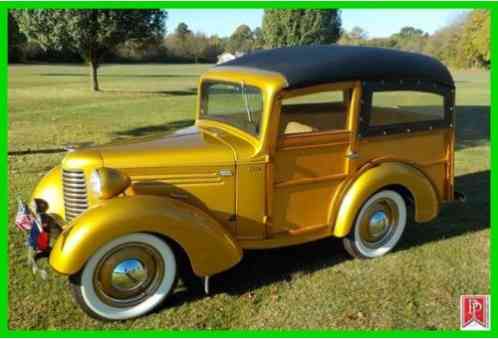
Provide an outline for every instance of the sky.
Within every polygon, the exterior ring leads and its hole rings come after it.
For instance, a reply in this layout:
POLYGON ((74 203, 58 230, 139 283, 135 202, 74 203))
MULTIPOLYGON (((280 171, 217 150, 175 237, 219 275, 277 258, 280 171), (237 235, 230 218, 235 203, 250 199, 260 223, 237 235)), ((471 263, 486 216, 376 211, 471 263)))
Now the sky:
MULTIPOLYGON (((464 12, 463 10, 429 9, 415 10, 411 9, 407 10, 363 9, 344 9, 342 13, 343 28, 349 30, 355 26, 359 26, 366 30, 369 37, 386 37, 399 31, 403 26, 413 26, 431 34, 447 24, 464 12)), ((170 34, 180 22, 185 22, 193 32, 201 31, 209 35, 229 36, 240 24, 246 24, 253 29, 261 25, 263 13, 262 9, 253 10, 249 9, 240 10, 210 9, 190 10, 174 9, 168 11, 167 29, 170 34)))

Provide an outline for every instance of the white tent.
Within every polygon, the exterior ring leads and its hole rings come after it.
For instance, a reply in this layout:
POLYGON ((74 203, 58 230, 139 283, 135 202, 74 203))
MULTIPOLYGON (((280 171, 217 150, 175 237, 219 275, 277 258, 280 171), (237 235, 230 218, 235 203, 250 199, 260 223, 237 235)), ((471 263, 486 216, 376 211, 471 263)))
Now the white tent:
POLYGON ((228 52, 224 52, 218 56, 218 59, 217 64, 220 64, 226 62, 242 56, 246 53, 240 52, 235 52, 235 54, 230 53, 228 52))

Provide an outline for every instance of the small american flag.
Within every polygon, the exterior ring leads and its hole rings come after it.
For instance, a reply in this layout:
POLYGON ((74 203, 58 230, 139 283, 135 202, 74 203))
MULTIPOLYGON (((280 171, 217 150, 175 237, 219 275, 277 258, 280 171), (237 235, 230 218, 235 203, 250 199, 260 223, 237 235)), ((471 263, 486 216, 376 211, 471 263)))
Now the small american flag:
POLYGON ((28 233, 28 245, 38 252, 43 252, 48 250, 49 246, 49 240, 48 233, 42 224, 42 217, 40 216, 34 215, 25 202, 19 200, 19 204, 15 222, 17 228, 27 233, 28 233))
POLYGON ((15 220, 15 225, 22 231, 29 231, 32 229, 34 222, 35 224, 35 219, 27 205, 23 201, 19 200, 18 205, 18 209, 15 220))

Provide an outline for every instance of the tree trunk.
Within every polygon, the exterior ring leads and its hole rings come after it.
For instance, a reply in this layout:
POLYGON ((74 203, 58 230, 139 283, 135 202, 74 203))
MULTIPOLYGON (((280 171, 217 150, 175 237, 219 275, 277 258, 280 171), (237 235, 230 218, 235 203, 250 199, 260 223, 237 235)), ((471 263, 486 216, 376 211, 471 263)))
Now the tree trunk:
POLYGON ((98 76, 97 72, 98 68, 98 64, 96 60, 90 60, 91 76, 92 85, 91 83, 92 89, 95 93, 96 92, 100 90, 98 82, 98 76))

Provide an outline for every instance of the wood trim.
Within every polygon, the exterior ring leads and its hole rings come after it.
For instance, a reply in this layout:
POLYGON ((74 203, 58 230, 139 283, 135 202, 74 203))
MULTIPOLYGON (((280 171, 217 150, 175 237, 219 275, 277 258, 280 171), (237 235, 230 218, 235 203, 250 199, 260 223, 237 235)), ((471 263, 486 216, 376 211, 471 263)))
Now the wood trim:
POLYGON ((407 164, 412 166, 420 170, 424 167, 428 167, 441 164, 446 164, 448 160, 445 158, 439 159, 434 161, 426 162, 424 163, 402 158, 394 157, 389 157, 391 156, 387 157, 380 157, 373 160, 367 162, 365 165, 370 164, 376 166, 374 165, 379 165, 385 162, 398 162, 407 164))
POLYGON ((295 134, 282 138, 279 141, 277 145, 277 152, 280 151, 290 149, 296 149, 320 147, 332 146, 351 143, 352 133, 349 131, 341 130, 343 131, 329 131, 313 133, 303 133, 295 134))
POLYGON ((330 147, 344 145, 349 145, 350 143, 349 141, 346 141, 342 142, 337 142, 327 143, 315 144, 299 145, 295 145, 283 146, 278 149, 278 151, 287 151, 291 150, 310 149, 317 148, 330 147))
POLYGON ((446 158, 442 158, 444 159, 440 159, 433 161, 429 162, 421 163, 414 162, 414 164, 419 166, 422 167, 428 167, 436 165, 444 164, 446 165, 448 161, 446 158))
POLYGON ((344 173, 340 173, 342 174, 336 174, 325 176, 318 177, 314 177, 299 179, 290 180, 282 182, 276 183, 274 187, 277 188, 283 188, 295 186, 305 184, 320 183, 318 182, 331 181, 340 180, 346 178, 348 174, 344 173))
POLYGON ((287 233, 291 234, 292 235, 298 235, 306 233, 315 232, 324 229, 331 227, 329 226, 331 225, 325 224, 321 225, 313 225, 311 226, 294 229, 289 229, 287 233))

